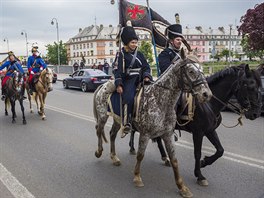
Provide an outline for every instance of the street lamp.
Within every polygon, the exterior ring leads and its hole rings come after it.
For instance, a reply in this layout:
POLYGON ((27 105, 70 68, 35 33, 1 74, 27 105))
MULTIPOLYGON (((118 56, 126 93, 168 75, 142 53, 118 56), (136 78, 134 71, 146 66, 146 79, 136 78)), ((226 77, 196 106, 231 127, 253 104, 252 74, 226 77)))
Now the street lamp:
POLYGON ((57 35, 57 43, 58 47, 57 51, 58 55, 58 64, 60 67, 60 56, 59 41, 59 33, 58 22, 56 18, 53 18, 51 22, 51 25, 54 25, 54 21, 56 21, 57 35))
POLYGON ((21 33, 21 35, 25 35, 26 41, 26 55, 28 58, 28 45, 27 34, 25 30, 22 30, 21 33))
POLYGON ((6 42, 7 42, 7 47, 9 53, 9 40, 6 38, 4 38, 3 41, 6 42))
POLYGON ((230 29, 229 40, 229 65, 231 65, 231 36, 232 24, 229 24, 230 29))

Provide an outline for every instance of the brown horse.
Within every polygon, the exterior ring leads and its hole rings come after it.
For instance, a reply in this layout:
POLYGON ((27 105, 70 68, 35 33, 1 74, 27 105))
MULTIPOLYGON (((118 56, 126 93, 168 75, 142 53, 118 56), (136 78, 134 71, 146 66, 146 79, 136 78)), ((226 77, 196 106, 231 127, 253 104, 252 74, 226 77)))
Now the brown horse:
MULTIPOLYGON (((50 68, 46 68, 41 72, 37 82, 34 84, 35 88, 35 90, 33 93, 33 98, 36 102, 38 114, 42 117, 42 120, 46 120, 44 119, 46 118, 44 110, 45 100, 48 92, 53 90, 52 83, 53 72, 50 68)), ((31 100, 31 97, 28 91, 28 84, 26 87, 28 93, 28 97, 30 105, 30 110, 32 114, 33 111, 31 100)))

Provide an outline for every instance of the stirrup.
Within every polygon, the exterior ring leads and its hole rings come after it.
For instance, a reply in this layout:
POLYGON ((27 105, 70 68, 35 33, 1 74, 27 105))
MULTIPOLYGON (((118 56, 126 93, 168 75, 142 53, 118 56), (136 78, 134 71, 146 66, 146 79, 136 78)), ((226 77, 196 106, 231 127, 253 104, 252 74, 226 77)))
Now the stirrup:
POLYGON ((124 138, 127 134, 132 132, 132 125, 129 123, 127 123, 122 130, 121 138, 124 138))

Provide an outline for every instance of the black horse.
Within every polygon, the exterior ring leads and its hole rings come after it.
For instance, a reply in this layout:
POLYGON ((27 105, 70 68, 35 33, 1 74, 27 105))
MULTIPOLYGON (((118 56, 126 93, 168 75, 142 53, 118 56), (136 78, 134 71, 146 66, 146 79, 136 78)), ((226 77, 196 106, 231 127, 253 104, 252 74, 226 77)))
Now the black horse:
MULTIPOLYGON (((241 106, 245 111, 245 117, 248 119, 253 120, 260 116, 261 102, 261 97, 259 89, 260 89, 261 85, 260 77, 258 72, 254 70, 250 70, 248 65, 243 64, 241 65, 227 68, 207 78, 208 84, 213 94, 212 98, 209 102, 201 104, 196 103, 195 113, 192 121, 183 126, 176 125, 176 129, 183 130, 192 133, 194 146, 195 167, 194 174, 197 178, 198 184, 205 186, 209 184, 201 172, 201 168, 210 165, 223 155, 224 151, 215 129, 220 125, 222 118, 220 112, 225 106, 233 94, 235 96, 241 106), (204 136, 206 136, 216 149, 215 155, 209 156, 205 156, 203 160, 201 160, 201 155, 202 141, 204 136)), ((160 137, 159 136, 156 140, 163 159, 166 165, 170 165, 160 137)), ((134 133, 132 133, 129 144, 130 146, 130 152, 134 153, 134 133)), ((178 120, 179 123, 183 123, 187 121, 178 120)), ((177 115, 178 118, 181 115, 177 115)))
POLYGON ((20 104, 22 113, 23 124, 25 124, 27 123, 25 118, 23 102, 24 96, 25 86, 23 76, 19 73, 15 71, 14 77, 10 77, 6 82, 5 88, 6 90, 5 109, 5 114, 7 117, 8 113, 7 108, 11 103, 12 119, 12 123, 14 123, 17 121, 14 119, 18 116, 16 116, 15 105, 16 100, 18 100, 20 104))

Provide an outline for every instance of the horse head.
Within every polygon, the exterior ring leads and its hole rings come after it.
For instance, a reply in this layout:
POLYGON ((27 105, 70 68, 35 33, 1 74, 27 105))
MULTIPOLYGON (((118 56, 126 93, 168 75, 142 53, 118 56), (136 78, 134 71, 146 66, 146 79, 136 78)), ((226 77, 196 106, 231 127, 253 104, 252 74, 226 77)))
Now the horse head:
POLYGON ((255 70, 250 70, 248 64, 243 64, 239 66, 241 68, 239 72, 239 77, 238 81, 237 86, 234 93, 241 107, 246 110, 245 113, 246 118, 253 120, 259 117, 261 113, 261 104, 262 106, 260 89, 262 85, 261 86, 261 81, 259 73, 255 70))
POLYGON ((41 73, 40 77, 43 83, 46 87, 48 91, 48 92, 53 90, 52 80, 53 78, 53 71, 49 68, 45 68, 47 69, 44 69, 41 73))
POLYGON ((197 98, 199 102, 204 102, 209 101, 212 95, 212 93, 203 74, 201 66, 198 64, 198 60, 195 56, 191 55, 189 55, 180 63, 180 73, 178 82, 182 91, 193 93, 191 94, 197 98))

